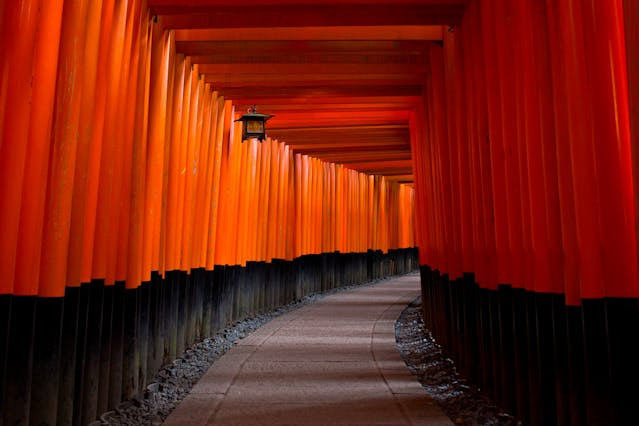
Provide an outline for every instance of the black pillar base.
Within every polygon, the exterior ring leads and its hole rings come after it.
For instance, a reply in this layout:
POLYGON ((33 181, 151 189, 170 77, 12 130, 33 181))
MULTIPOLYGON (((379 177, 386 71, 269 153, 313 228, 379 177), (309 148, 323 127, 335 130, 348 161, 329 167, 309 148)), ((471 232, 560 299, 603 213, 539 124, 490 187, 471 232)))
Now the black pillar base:
POLYGON ((233 322, 268 311, 314 293, 351 284, 360 284, 390 275, 411 272, 418 261, 415 248, 380 252, 308 255, 289 261, 274 259, 271 263, 250 262, 245 266, 216 266, 213 270, 169 271, 164 278, 154 271, 150 281, 135 289, 125 289, 124 283, 105 286, 103 281, 97 280, 77 288, 68 288, 65 297, 53 299, 0 295, 0 424, 88 424, 123 400, 141 395, 147 384, 164 365, 172 361, 190 346, 216 333, 233 322))
POLYGON ((426 266, 421 266, 421 274, 424 318, 426 324, 449 357, 453 359, 463 375, 471 381, 503 408, 511 411, 527 425, 565 425, 636 424, 635 401, 639 400, 639 343, 636 326, 639 322, 639 302, 635 299, 608 299, 584 300, 581 306, 566 306, 563 295, 537 293, 502 285, 496 290, 480 289, 469 275, 454 282, 426 266))

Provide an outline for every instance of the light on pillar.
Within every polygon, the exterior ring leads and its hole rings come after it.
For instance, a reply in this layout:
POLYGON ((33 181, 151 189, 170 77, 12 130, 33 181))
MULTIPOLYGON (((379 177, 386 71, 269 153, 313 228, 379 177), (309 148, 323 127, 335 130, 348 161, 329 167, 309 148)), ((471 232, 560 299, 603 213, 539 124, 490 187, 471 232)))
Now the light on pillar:
POLYGON ((265 124, 268 119, 274 116, 273 115, 257 113, 256 105, 251 108, 249 108, 247 113, 243 114, 240 118, 234 121, 242 121, 242 141, 252 138, 256 138, 261 142, 266 138, 265 131, 265 124))

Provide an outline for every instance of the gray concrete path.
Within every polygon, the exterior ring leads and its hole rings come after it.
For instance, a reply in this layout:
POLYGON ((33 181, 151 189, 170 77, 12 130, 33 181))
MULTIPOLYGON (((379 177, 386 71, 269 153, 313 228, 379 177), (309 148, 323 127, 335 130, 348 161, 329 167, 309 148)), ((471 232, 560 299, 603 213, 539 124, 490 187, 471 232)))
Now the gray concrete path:
POLYGON ((409 302, 419 295, 419 275, 412 274, 375 285, 332 295, 273 320, 242 340, 213 365, 166 421, 164 425, 281 424, 402 424, 447 425, 453 424, 430 399, 406 367, 396 347, 394 329, 396 319, 409 302))

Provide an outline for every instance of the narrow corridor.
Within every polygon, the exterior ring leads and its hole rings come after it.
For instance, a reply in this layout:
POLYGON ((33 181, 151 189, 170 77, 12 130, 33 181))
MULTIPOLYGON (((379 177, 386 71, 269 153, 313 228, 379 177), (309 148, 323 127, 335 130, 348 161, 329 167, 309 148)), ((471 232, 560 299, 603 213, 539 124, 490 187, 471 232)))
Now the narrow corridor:
MULTIPOLYGON (((638 425, 639 368, 639 0, 0 0, 0 425, 108 426, 111 414, 161 401, 163 408, 110 424, 159 424, 213 360, 208 360, 175 393, 160 399, 160 378, 200 346, 233 327, 320 294, 420 270, 420 274, 328 297, 278 319, 237 345, 215 365, 167 423, 414 423, 447 421, 432 407, 402 364, 395 347, 392 324, 402 307, 421 292, 424 328, 458 374, 496 408, 527 426, 638 425)), ((456 424, 460 420, 430 391, 456 424)))
POLYGON ((439 425, 450 424, 449 420, 429 398, 414 377, 409 373, 396 348, 394 328, 395 320, 410 301, 419 295, 419 274, 386 280, 379 284, 329 296, 317 302, 275 319, 244 339, 213 365, 188 396, 166 421, 166 425, 246 424, 420 424, 439 425))

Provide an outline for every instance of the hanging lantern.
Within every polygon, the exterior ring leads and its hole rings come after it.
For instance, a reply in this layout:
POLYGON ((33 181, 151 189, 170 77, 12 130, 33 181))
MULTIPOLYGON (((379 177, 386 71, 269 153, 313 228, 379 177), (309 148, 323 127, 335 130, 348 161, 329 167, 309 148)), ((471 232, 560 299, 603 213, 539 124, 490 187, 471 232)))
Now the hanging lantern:
POLYGON ((243 114, 240 118, 234 121, 242 121, 242 141, 252 138, 256 138, 261 142, 266 138, 265 131, 265 122, 273 116, 273 115, 257 113, 256 105, 251 108, 249 108, 247 113, 243 114))

